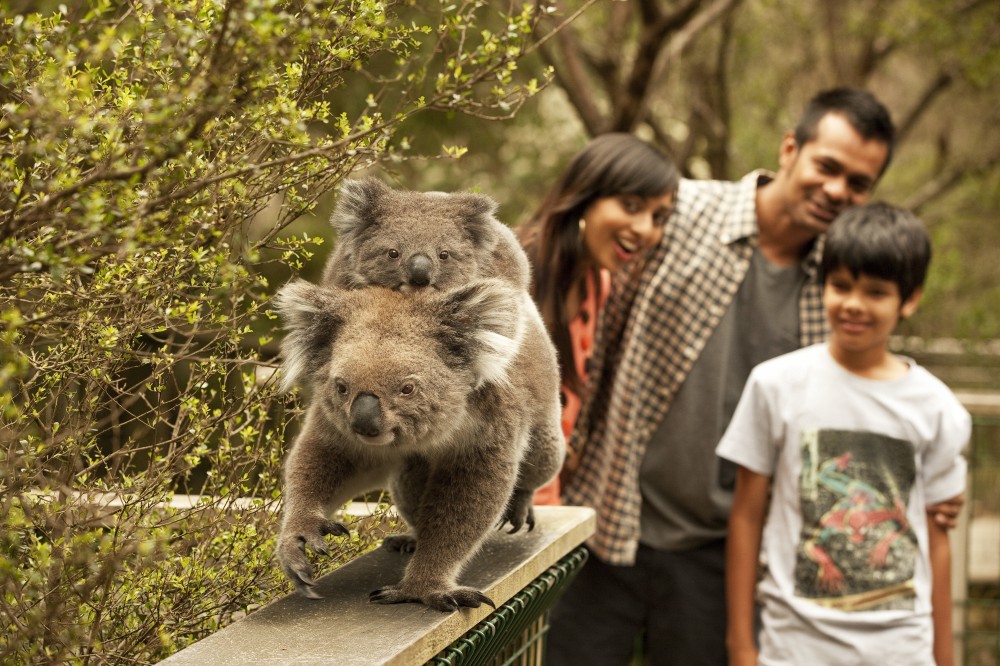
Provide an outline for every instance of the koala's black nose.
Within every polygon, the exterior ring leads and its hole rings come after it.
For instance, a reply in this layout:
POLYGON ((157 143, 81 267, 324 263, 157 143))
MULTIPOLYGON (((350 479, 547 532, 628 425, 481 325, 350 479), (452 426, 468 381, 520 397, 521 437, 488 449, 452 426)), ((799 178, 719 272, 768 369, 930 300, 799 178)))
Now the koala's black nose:
POLYGON ((433 267, 433 263, 429 257, 423 254, 416 254, 409 259, 406 265, 406 271, 408 283, 413 286, 423 287, 429 285, 431 281, 431 275, 433 267))
POLYGON ((379 435, 382 427, 381 411, 379 398, 372 393, 362 393, 357 396, 351 405, 350 416, 352 430, 361 435, 371 437, 379 435))

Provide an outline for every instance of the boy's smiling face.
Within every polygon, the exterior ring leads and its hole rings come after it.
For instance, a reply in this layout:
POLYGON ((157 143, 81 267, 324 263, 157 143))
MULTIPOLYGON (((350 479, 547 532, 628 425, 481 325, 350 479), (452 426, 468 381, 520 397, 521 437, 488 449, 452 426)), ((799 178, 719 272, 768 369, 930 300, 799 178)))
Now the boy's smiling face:
POLYGON ((823 303, 832 332, 831 341, 831 351, 836 359, 847 367, 860 370, 874 369, 888 361, 888 339, 900 319, 911 316, 916 310, 921 294, 919 287, 904 303, 901 299, 899 288, 896 282, 863 273, 855 276, 844 266, 839 266, 826 276, 823 291, 823 303))

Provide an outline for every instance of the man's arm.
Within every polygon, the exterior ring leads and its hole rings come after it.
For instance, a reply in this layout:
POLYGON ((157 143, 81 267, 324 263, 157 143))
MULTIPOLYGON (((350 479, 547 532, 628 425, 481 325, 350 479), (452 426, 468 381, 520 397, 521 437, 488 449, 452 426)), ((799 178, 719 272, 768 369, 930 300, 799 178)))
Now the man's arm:
POLYGON ((726 555, 727 633, 727 645, 730 666, 756 666, 758 653, 754 628, 754 600, 761 539, 770 485, 770 477, 757 474, 741 466, 738 470, 728 531, 726 555))
POLYGON ((952 605, 950 571, 951 563, 950 544, 948 538, 948 528, 928 518, 929 549, 932 580, 932 593, 933 649, 936 666, 952 666, 954 662, 954 652, 952 630, 952 605))
POLYGON ((932 522, 949 530, 957 527, 958 517, 964 504, 964 494, 959 495, 936 504, 928 505, 926 509, 932 522))

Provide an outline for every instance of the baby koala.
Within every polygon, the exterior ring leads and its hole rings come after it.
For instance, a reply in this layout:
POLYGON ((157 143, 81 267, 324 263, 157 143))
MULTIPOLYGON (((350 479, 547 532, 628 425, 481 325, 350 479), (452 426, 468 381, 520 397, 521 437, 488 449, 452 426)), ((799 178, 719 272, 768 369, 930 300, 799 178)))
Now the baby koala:
MULTIPOLYGON (((503 280, 475 280, 448 291, 424 290, 406 293, 379 287, 344 289, 294 281, 278 291, 277 306, 288 332, 282 344, 284 386, 301 385, 311 390, 311 397, 303 426, 286 459, 284 471, 284 507, 276 554, 283 571, 306 597, 317 598, 306 548, 325 554, 325 534, 348 534, 345 526, 331 519, 332 512, 367 490, 388 487, 398 510, 412 532, 385 540, 388 547, 413 553, 400 583, 371 592, 375 603, 421 602, 442 612, 494 603, 481 591, 457 585, 459 571, 500 521, 521 526, 517 492, 531 493, 557 474, 565 450, 561 439, 551 434, 539 435, 537 405, 549 402, 550 382, 541 380, 533 359, 551 354, 551 344, 528 335, 534 323, 521 292, 503 280)), ((556 405, 549 417, 559 418, 556 405)))
POLYGON ((485 195, 470 193, 420 192, 391 189, 379 180, 369 179, 343 182, 331 221, 338 234, 337 246, 325 269, 323 283, 348 288, 376 285, 406 291, 427 287, 439 290, 464 285, 477 278, 501 278, 517 289, 528 290, 530 275, 529 263, 513 232, 494 217, 497 203, 485 195))

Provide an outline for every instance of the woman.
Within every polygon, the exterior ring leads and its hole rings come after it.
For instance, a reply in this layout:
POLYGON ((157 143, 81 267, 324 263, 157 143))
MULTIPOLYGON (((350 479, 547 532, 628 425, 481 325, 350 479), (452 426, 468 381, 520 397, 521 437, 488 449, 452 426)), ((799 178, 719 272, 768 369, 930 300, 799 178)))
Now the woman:
MULTIPOLYGON (((614 272, 638 267, 648 250, 660 242, 665 222, 671 213, 679 177, 671 161, 652 146, 629 134, 613 133, 596 137, 575 156, 530 220, 517 231, 534 269, 531 290, 559 355, 563 398, 563 429, 568 441, 580 409, 586 378, 585 363, 592 354, 597 320, 614 272)), ((558 478, 536 494, 536 504, 559 504, 558 478)), ((570 449, 564 469, 572 472, 579 458, 570 449)))

